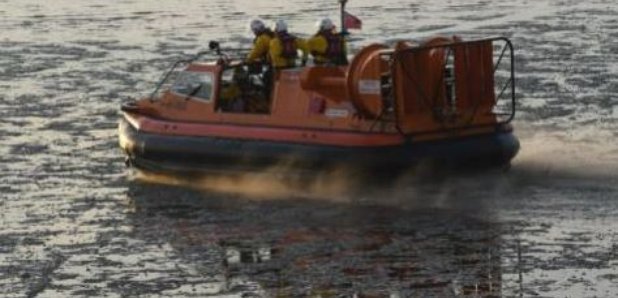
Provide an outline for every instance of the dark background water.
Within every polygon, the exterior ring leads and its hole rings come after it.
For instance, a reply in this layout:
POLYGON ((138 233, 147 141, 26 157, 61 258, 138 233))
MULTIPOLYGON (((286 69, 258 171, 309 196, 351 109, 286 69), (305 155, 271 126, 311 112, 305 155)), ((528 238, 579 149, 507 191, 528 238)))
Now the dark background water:
POLYGON ((230 46, 247 46, 251 40, 247 24, 254 15, 273 21, 278 15, 287 19, 292 31, 310 35, 319 16, 336 16, 337 1, 166 1, 70 1, 0 0, 0 293, 5 297, 89 295, 234 296, 351 296, 355 294, 393 297, 458 295, 608 297, 618 296, 618 195, 617 182, 618 157, 616 96, 618 92, 618 4, 608 1, 350 1, 348 10, 364 19, 364 30, 353 34, 353 51, 370 42, 417 39, 437 34, 458 34, 465 39, 501 35, 511 38, 516 48, 519 105, 515 126, 523 146, 510 171, 458 176, 403 177, 388 187, 369 187, 360 191, 349 191, 355 186, 339 176, 318 178, 305 189, 279 183, 273 178, 229 180, 209 176, 196 181, 139 175, 126 169, 115 138, 119 103, 149 92, 163 71, 174 59, 203 49, 212 38, 230 46))

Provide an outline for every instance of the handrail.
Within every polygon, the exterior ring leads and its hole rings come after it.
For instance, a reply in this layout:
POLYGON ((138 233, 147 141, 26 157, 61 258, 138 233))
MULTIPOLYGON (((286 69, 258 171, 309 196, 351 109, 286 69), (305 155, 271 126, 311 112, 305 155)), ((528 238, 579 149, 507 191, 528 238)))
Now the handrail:
POLYGON ((169 69, 163 77, 163 78, 159 80, 156 87, 149 97, 149 101, 153 102, 155 96, 163 85, 168 79, 178 65, 191 62, 192 61, 187 59, 185 60, 179 60, 174 63, 169 69))
MULTIPOLYGON (((169 69, 165 74, 162 79, 160 79, 157 85, 154 90, 149 97, 149 100, 152 102, 155 96, 159 91, 163 85, 178 66, 182 64, 188 64, 194 62, 198 60, 203 56, 209 54, 213 54, 221 58, 225 57, 225 59, 229 60, 229 56, 226 54, 221 52, 221 50, 218 45, 216 42, 216 47, 210 46, 211 50, 201 51, 191 57, 187 59, 182 59, 175 62, 172 65, 169 69)), ((250 50, 245 48, 226 48, 225 51, 241 52, 250 50)))

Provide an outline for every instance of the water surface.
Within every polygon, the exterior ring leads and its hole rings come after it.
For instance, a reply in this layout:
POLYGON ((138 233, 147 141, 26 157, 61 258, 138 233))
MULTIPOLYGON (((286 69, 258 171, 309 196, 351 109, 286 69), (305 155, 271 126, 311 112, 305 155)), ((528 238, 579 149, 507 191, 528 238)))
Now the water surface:
POLYGON ((110 296, 154 295, 169 296, 349 296, 360 294, 382 297, 435 296, 529 296, 610 297, 618 295, 618 199, 617 181, 618 157, 616 96, 618 92, 618 5, 611 1, 401 1, 350 1, 348 10, 363 19, 363 30, 354 34, 350 46, 354 51, 371 42, 390 42, 400 39, 420 40, 434 34, 459 35, 465 39, 501 35, 511 38, 516 47, 518 100, 519 104, 515 127, 523 146, 510 171, 458 176, 417 176, 415 172, 388 187, 370 187, 360 192, 340 176, 317 179, 308 188, 298 189, 270 180, 223 181, 213 176, 191 182, 168 177, 149 177, 164 184, 150 184, 126 169, 115 139, 119 104, 148 92, 174 59, 205 49, 209 40, 219 40, 224 46, 248 46, 252 38, 246 24, 255 15, 271 21, 280 16, 288 20, 291 30, 308 36, 319 16, 337 16, 337 1, 170 1, 159 3, 141 0, 109 1, 84 0, 76 1, 0 0, 0 259, 0 293, 7 297, 110 296))

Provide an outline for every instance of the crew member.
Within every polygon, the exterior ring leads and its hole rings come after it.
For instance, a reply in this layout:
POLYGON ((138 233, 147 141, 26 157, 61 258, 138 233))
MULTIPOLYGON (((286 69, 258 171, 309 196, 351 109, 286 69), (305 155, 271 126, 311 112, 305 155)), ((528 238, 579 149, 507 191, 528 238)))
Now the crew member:
POLYGON ((270 57, 272 65, 276 69, 288 68, 296 66, 296 60, 298 57, 298 50, 302 50, 302 65, 305 66, 308 56, 308 52, 305 40, 302 39, 289 34, 286 22, 282 20, 278 20, 275 24, 275 36, 270 43, 270 57))
POLYGON ((330 18, 324 18, 316 23, 316 27, 318 27, 318 32, 311 38, 307 42, 309 50, 314 58, 314 63, 317 65, 327 64, 336 65, 343 65, 347 64, 347 58, 345 48, 345 41, 342 35, 335 32, 335 26, 330 18))
POLYGON ((255 19, 250 22, 250 27, 255 36, 253 43, 253 47, 247 57, 245 61, 249 64, 264 64, 268 62, 268 56, 270 41, 274 37, 274 33, 270 29, 265 26, 264 22, 258 19, 255 19))

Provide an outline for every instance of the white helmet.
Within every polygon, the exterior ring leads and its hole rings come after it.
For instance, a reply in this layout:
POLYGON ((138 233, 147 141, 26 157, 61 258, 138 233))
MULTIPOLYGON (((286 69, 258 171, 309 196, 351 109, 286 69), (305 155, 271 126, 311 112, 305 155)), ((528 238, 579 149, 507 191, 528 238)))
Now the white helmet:
POLYGON ((277 20, 274 27, 274 31, 277 32, 284 32, 288 30, 288 28, 287 23, 283 20, 277 20))
POLYGON ((256 33, 264 30, 266 26, 265 25, 263 21, 259 19, 255 19, 250 22, 250 27, 253 32, 256 33))
POLYGON ((325 30, 330 30, 334 29, 335 26, 331 19, 326 17, 320 20, 316 23, 316 26, 320 31, 325 30))

